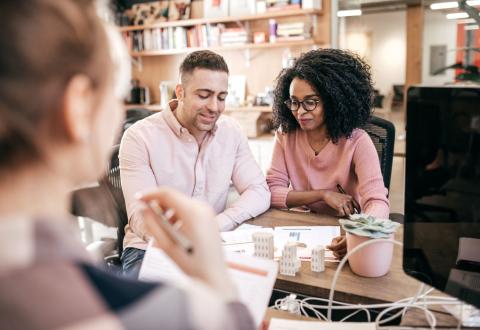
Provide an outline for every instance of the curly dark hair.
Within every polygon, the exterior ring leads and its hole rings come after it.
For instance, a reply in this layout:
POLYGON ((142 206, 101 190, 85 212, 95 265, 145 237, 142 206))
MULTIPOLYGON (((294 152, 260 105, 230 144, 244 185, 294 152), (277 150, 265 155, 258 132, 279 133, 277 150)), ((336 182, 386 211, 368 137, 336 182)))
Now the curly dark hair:
POLYGON ((299 124, 292 113, 283 102, 290 98, 289 90, 292 79, 297 78, 307 81, 322 99, 324 111, 324 118, 328 135, 335 144, 341 137, 349 138, 355 128, 362 127, 370 117, 374 96, 372 80, 370 70, 370 66, 357 55, 347 51, 336 49, 318 49, 302 54, 291 67, 282 70, 277 78, 277 82, 274 93, 274 100, 273 107, 274 115, 273 119, 275 128, 281 128, 282 132, 291 132, 299 128, 299 124))

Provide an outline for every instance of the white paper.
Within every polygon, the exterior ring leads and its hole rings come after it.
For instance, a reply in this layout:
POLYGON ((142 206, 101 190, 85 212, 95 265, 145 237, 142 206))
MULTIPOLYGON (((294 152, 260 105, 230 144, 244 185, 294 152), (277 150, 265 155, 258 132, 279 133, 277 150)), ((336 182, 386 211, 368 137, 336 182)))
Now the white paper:
MULTIPOLYGON (((275 261, 234 253, 227 253, 226 257, 229 273, 239 293, 240 301, 244 302, 252 314, 257 325, 261 325, 271 294, 278 270, 278 265, 275 261)), ((139 279, 146 281, 151 281, 155 282, 159 281, 173 284, 179 286, 184 286, 191 280, 162 250, 149 245, 146 252, 139 275, 139 279)))
POLYGON ((353 329, 358 330, 376 330, 375 323, 346 322, 336 322, 314 321, 286 320, 286 319, 272 318, 268 329, 271 330, 349 330, 353 329))
MULTIPOLYGON (((340 226, 284 226, 282 227, 275 227, 274 232, 275 258, 279 258, 281 256, 284 245, 288 242, 294 241, 306 246, 305 247, 299 246, 297 249, 297 255, 301 260, 310 261, 311 259, 311 251, 315 246, 320 245, 326 246, 330 244, 333 238, 340 235, 340 226)), ((337 261, 330 250, 326 250, 325 257, 325 261, 337 261)))
POLYGON ((239 227, 233 231, 225 232, 221 232, 222 244, 226 252, 234 252, 247 255, 253 256, 254 254, 253 234, 257 232, 269 232, 273 234, 274 232, 272 228, 266 228, 259 226, 250 225, 244 224, 239 227))

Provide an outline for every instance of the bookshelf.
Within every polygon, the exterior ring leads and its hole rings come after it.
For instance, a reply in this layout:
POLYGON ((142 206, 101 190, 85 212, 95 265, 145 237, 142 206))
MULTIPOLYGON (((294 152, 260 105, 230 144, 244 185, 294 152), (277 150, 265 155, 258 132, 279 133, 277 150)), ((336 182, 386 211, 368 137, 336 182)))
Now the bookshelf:
MULTIPOLYGON (((262 14, 208 18, 195 18, 186 20, 162 22, 147 25, 119 27, 123 35, 150 33, 156 29, 163 31, 168 29, 191 30, 201 26, 210 28, 220 23, 227 29, 242 28, 246 30, 249 35, 248 41, 240 43, 205 45, 191 47, 189 43, 175 47, 164 47, 157 42, 157 47, 137 50, 131 49, 130 53, 133 59, 132 74, 134 78, 139 80, 141 85, 149 87, 152 104, 148 105, 127 105, 127 108, 141 107, 156 111, 161 111, 159 85, 161 81, 178 81, 178 69, 186 54, 197 50, 208 49, 218 53, 224 57, 229 67, 230 75, 242 75, 246 77, 246 95, 255 97, 258 93, 263 93, 267 86, 274 86, 276 77, 282 68, 283 62, 286 56, 297 57, 302 53, 316 47, 326 47, 330 45, 331 20, 330 16, 331 0, 323 0, 321 9, 293 9, 261 13, 262 14), (275 19, 278 25, 302 22, 309 28, 309 34, 302 39, 286 38, 277 38, 276 42, 269 43, 269 19, 275 19), (262 43, 254 43, 251 35, 255 32, 265 32, 266 40, 262 43)), ((271 115, 271 107, 255 106, 245 106, 236 108, 226 108, 225 114, 230 115, 255 117, 271 115)))
POLYGON ((250 43, 234 45, 229 45, 213 47, 190 47, 179 49, 172 49, 158 50, 135 52, 130 53, 132 57, 154 56, 171 55, 186 54, 195 51, 200 50, 207 49, 211 50, 215 52, 220 52, 226 50, 239 50, 256 49, 279 48, 302 46, 314 46, 316 42, 312 39, 308 39, 304 40, 298 40, 286 41, 271 43, 262 43, 258 44, 250 43))
POLYGON ((182 27, 185 27, 206 24, 212 24, 227 23, 247 21, 258 20, 267 20, 273 18, 277 18, 306 15, 321 15, 323 10, 312 9, 307 10, 295 10, 271 12, 253 15, 229 17, 207 18, 201 18, 184 20, 165 22, 147 25, 128 26, 119 28, 121 32, 136 31, 155 28, 182 27))
MULTIPOLYGON (((224 112, 238 112, 236 111, 245 112, 262 112, 268 113, 272 112, 272 108, 269 106, 246 106, 242 107, 227 107, 224 112)), ((147 109, 151 111, 161 111, 163 110, 161 105, 159 104, 151 104, 147 105, 139 104, 126 104, 124 109, 135 109, 142 108, 147 109)))

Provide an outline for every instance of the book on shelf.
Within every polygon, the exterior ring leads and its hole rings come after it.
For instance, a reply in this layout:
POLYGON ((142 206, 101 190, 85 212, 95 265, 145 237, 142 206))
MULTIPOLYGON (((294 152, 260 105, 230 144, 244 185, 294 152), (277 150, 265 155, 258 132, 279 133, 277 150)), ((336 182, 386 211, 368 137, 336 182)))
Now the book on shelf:
POLYGON ((285 42, 298 41, 302 41, 310 39, 310 38, 303 35, 300 35, 296 36, 280 36, 276 38, 276 42, 285 42))

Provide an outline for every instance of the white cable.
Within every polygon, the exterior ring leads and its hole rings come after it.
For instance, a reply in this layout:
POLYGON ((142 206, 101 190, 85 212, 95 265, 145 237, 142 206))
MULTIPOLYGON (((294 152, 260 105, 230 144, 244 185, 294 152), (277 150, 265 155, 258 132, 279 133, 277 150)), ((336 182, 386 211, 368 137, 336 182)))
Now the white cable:
POLYGON ((404 245, 400 242, 396 241, 392 239, 386 239, 380 238, 382 239, 373 239, 362 243, 357 246, 352 250, 347 253, 341 261, 337 268, 333 278, 332 283, 330 290, 328 306, 327 317, 328 320, 331 321, 332 308, 332 304, 335 287, 338 278, 341 270, 345 264, 348 259, 348 257, 356 253, 356 252, 369 245, 382 242, 389 242, 396 245, 400 246, 404 245))
POLYGON ((381 317, 386 313, 392 310, 403 307, 408 306, 411 308, 415 308, 423 310, 425 313, 426 317, 431 329, 435 329, 436 325, 436 318, 434 314, 427 308, 423 307, 424 306, 410 305, 406 304, 406 305, 391 306, 390 308, 385 309, 381 312, 380 312, 375 321, 376 328, 380 328, 381 321, 381 317))
MULTIPOLYGON (((406 306, 401 310, 395 314, 382 321, 382 323, 386 323, 400 316, 403 318, 405 314, 409 307, 416 303, 418 297, 424 293, 425 285, 422 283, 421 282, 419 289, 414 297, 409 300, 408 301, 406 306)), ((427 289, 426 293, 428 291, 427 289)))
POLYGON ((366 309, 357 309, 357 310, 350 314, 345 317, 338 322, 343 322, 353 316, 357 314, 362 311, 366 311, 367 317, 367 322, 370 322, 370 314, 368 310, 366 309))

